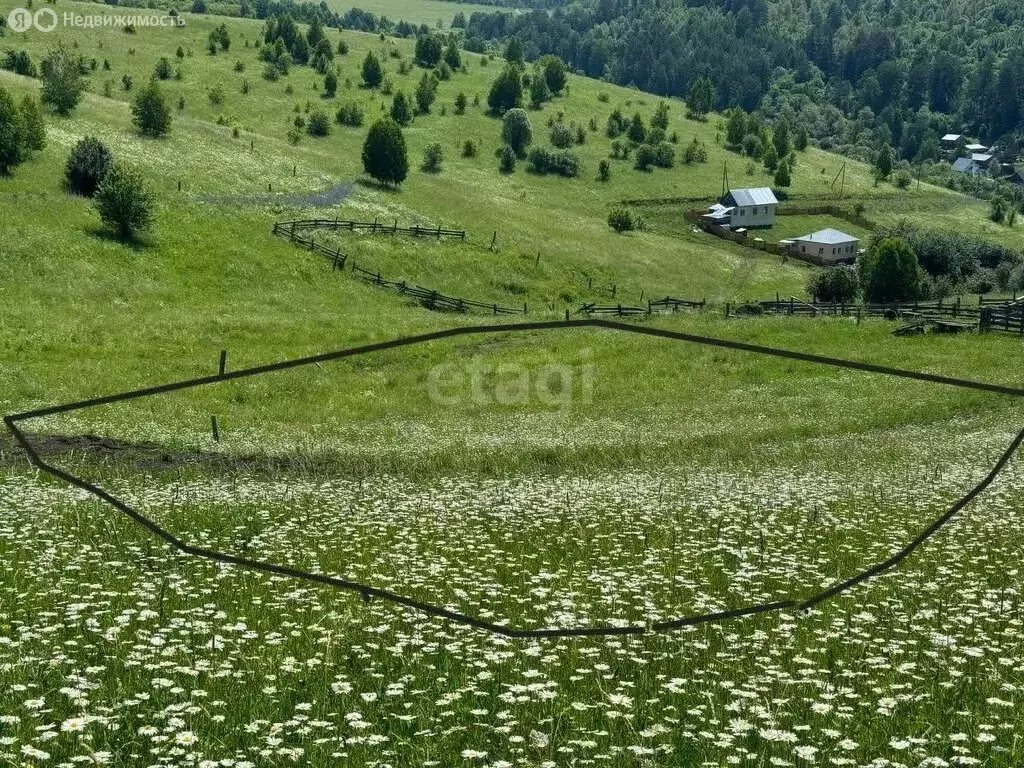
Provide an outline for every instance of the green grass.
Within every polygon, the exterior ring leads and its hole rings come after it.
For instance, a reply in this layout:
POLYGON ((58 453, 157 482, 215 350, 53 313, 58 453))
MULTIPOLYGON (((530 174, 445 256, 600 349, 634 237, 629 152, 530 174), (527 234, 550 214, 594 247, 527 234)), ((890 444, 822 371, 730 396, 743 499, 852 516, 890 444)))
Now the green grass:
POLYGON ((343 13, 351 8, 358 8, 378 15, 383 15, 392 21, 406 21, 410 23, 449 27, 453 17, 459 12, 464 13, 467 19, 473 12, 492 12, 498 9, 493 6, 471 3, 454 3, 441 0, 359 0, 355 3, 351 0, 330 0, 327 4, 331 11, 343 13))
MULTIPOLYGON (((499 621, 535 626, 640 622, 809 593, 891 554, 984 475, 1023 419, 1020 405, 1004 397, 603 330, 583 329, 443 341, 96 409, 26 425, 33 432, 105 435, 135 448, 104 457, 88 451, 50 457, 111 489, 193 543, 362 580, 499 621), (210 438, 210 415, 220 417, 222 442, 210 438)), ((0 441, 0 762, 87 759, 124 767, 231 759, 235 765, 652 766, 794 763, 919 765, 968 755, 995 767, 1020 764, 1019 521, 1019 466, 890 577, 882 577, 808 615, 783 614, 638 639, 507 642, 346 594, 175 555, 113 510, 26 469, 19 454, 0 441)), ((673 101, 670 131, 708 144, 709 163, 643 174, 616 160, 608 184, 594 177, 611 144, 600 129, 613 107, 652 115, 656 97, 572 76, 568 94, 530 115, 540 144, 550 117, 599 125, 579 150, 588 171, 577 181, 498 172, 499 123, 476 107, 457 117, 450 106, 459 90, 483 99, 502 62, 466 55, 467 71, 442 84, 436 108, 406 131, 414 169, 399 193, 356 182, 343 205, 317 208, 287 199, 357 181, 364 127, 290 145, 286 134, 296 113, 356 100, 374 117, 387 99, 357 87, 361 57, 378 49, 396 86, 410 91, 421 71, 398 77, 392 49, 408 60, 412 43, 348 33, 338 98, 323 100, 316 75, 300 67, 276 84, 262 80, 255 52, 260 23, 231 19, 232 51, 210 58, 204 39, 219 18, 189 16, 185 29, 62 30, 58 38, 100 65, 72 118, 48 117, 48 148, 0 182, 0 410, 6 412, 213 373, 222 348, 232 369, 494 319, 436 314, 359 281, 271 233, 273 221, 318 215, 466 228, 468 244, 315 232, 365 267, 467 297, 530 306, 530 319, 557 319, 615 283, 617 303, 666 294, 726 301, 800 292, 811 270, 692 231, 680 202, 637 206, 649 229, 617 236, 605 220, 619 200, 717 197, 724 162, 736 187, 769 183, 717 143, 717 120, 691 122, 673 101), (158 198, 155 230, 132 248, 104 236, 92 207, 59 188, 70 146, 90 133, 144 171, 158 198), (163 84, 172 104, 186 100, 165 141, 136 137, 120 75, 130 72, 137 88, 181 44, 183 79, 163 84), (424 147, 438 140, 446 152, 440 175, 417 170, 424 147), (206 92, 220 82, 227 98, 215 108, 206 92), (481 143, 476 158, 460 157, 466 138, 481 143)), ((896 339, 882 320, 728 318, 718 308, 641 321, 656 327, 1019 386, 1019 339, 997 334, 896 339)), ((943 190, 874 187, 866 167, 848 163, 845 207, 863 200, 870 220, 940 222, 1017 246, 1017 232, 987 223, 983 204, 943 190)), ((837 202, 830 183, 845 161, 814 149, 800 155, 790 196, 797 203, 837 202)), ((37 61, 58 36, 7 34, 0 50, 27 48, 37 61)), ((0 72, 0 87, 33 94, 38 83, 0 72)), ((61 2, 58 8, 94 12, 98 6, 61 2)), ((817 230, 820 219, 779 222, 817 230)))

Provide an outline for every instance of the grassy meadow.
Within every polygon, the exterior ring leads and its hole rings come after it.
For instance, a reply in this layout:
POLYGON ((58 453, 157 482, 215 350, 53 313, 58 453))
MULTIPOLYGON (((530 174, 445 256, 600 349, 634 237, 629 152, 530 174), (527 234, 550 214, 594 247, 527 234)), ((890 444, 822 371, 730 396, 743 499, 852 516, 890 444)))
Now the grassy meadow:
MULTIPOLYGON (((982 479, 1024 423, 1024 407, 1012 398, 605 330, 582 328, 460 337, 27 422, 50 462, 82 473, 192 544, 353 579, 519 628, 640 624, 771 600, 800 599, 891 555, 982 479), (219 417, 221 441, 210 436, 210 415, 219 417)), ((1024 759, 1024 608, 1020 605, 1022 485, 1019 461, 903 566, 817 608, 639 637, 510 641, 339 591, 178 555, 94 498, 30 469, 8 438, 0 444, 0 765, 451 766, 558 768, 573 766, 1019 766, 1024 759)), ((801 293, 812 268, 696 233, 681 214, 719 195, 724 164, 734 186, 770 185, 769 176, 721 146, 719 117, 696 122, 673 100, 668 133, 707 144, 709 162, 642 173, 614 158, 609 182, 597 181, 597 163, 610 152, 603 124, 614 108, 651 117, 659 98, 572 75, 567 93, 530 114, 536 143, 547 144, 549 118, 585 126, 584 175, 573 180, 498 172, 500 125, 482 106, 503 62, 473 54, 406 131, 412 169, 398 192, 361 180, 361 141, 391 97, 359 87, 359 65, 370 49, 380 54, 392 86, 411 95, 423 70, 411 67, 412 42, 330 30, 350 51, 336 58, 339 94, 326 99, 321 76, 303 66, 270 83, 257 56, 261 22, 186 14, 182 29, 67 29, 0 36, 0 50, 27 50, 36 62, 58 41, 97 64, 84 99, 68 119, 47 113, 47 147, 0 182, 0 408, 7 413, 212 373, 224 348, 230 370, 456 326, 492 324, 494 317, 435 313, 332 269, 324 259, 270 234, 274 221, 320 216, 467 229, 467 243, 321 231, 314 236, 367 269, 471 299, 530 307, 529 320, 559 320, 586 301, 634 303, 666 295, 709 300, 709 309, 636 321, 663 328, 1020 387, 1021 340, 1001 334, 894 338, 883 320, 724 317, 722 302, 801 293), (71 146, 91 134, 145 173, 157 196, 156 226, 142 241, 127 246, 104 233, 89 201, 64 194, 60 179, 71 146), (160 84, 175 112, 169 137, 150 141, 133 133, 129 103, 164 55, 183 75, 160 84), (289 142, 295 116, 355 102, 365 110, 366 125, 289 142), (648 229, 619 236, 606 225, 608 211, 625 200, 647 220, 648 229), (205 38, 223 20, 231 32, 231 50, 209 56, 205 38), (440 174, 419 170, 424 148, 437 140, 445 152, 440 174), (453 113, 459 91, 471 102, 464 116, 453 113)), ((789 198, 796 204, 864 205, 868 220, 952 227, 1021 248, 1018 231, 988 222, 985 204, 926 184, 905 191, 872 182, 868 167, 813 149, 800 154, 789 198), (844 199, 830 183, 846 163, 844 199)), ((838 224, 827 217, 783 216, 772 240, 838 224)), ((423 2, 387 12, 390 18, 458 11, 471 6, 423 2)), ((19 96, 38 91, 38 81, 0 70, 0 86, 19 96)), ((94 14, 102 6, 59 1, 55 9, 94 14)))

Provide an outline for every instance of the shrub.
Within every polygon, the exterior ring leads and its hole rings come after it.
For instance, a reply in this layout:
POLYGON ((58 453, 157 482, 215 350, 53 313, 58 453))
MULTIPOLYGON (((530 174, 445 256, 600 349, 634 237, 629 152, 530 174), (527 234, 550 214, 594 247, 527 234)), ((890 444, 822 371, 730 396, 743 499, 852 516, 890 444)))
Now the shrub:
POLYGON ((545 79, 541 74, 535 73, 530 83, 530 101, 531 107, 535 110, 541 109, 543 103, 549 100, 551 95, 545 79))
POLYGON ((560 93, 565 87, 567 80, 567 68, 565 62, 557 56, 553 55, 545 55, 538 61, 538 67, 544 79, 547 89, 551 94, 556 95, 560 93))
POLYGON ((86 136, 74 146, 65 167, 65 187, 70 193, 88 197, 93 197, 112 162, 112 156, 108 148, 96 138, 86 136))
POLYGON ((520 108, 512 108, 505 113, 502 122, 502 138, 506 145, 510 146, 520 158, 525 156, 526 149, 532 142, 533 137, 531 124, 528 113, 520 108))
POLYGON ((207 95, 212 106, 220 106, 224 100, 224 87, 219 83, 209 89, 207 95))
POLYGON ((913 179, 911 174, 907 169, 902 169, 897 172, 894 178, 894 184, 900 189, 907 189, 911 186, 913 179))
POLYGON ((488 95, 488 106, 492 114, 500 116, 509 110, 519 106, 522 98, 522 80, 521 71, 518 66, 510 64, 505 68, 492 85, 488 95))
POLYGON ((59 114, 68 115, 79 103, 84 86, 78 62, 60 45, 48 54, 41 64, 42 80, 41 101, 50 106, 59 114))
POLYGON ((551 144, 557 148, 566 149, 576 144, 576 136, 574 131, 568 126, 561 122, 555 122, 551 129, 550 138, 551 144))
POLYGON ((12 50, 6 51, 3 68, 14 72, 17 74, 34 78, 38 76, 38 71, 29 54, 25 51, 16 52, 12 50))
POLYGON ((46 146, 46 133, 45 124, 39 103, 27 94, 23 99, 20 106, 20 113, 22 124, 22 139, 26 151, 40 151, 46 146))
POLYGON ((779 189, 784 189, 790 187, 792 182, 789 163, 788 161, 784 161, 779 164, 774 176, 774 186, 779 189))
POLYGON ((337 90, 338 82, 337 76, 332 72, 328 72, 324 79, 324 89, 325 93, 329 98, 333 98, 335 95, 337 90))
POLYGON ((906 241, 898 238, 887 238, 873 245, 859 262, 861 281, 865 296, 871 302, 893 302, 914 299, 917 295, 919 275, 918 258, 906 241))
POLYGON ((1007 204, 1004 198, 999 195, 995 195, 990 202, 990 217, 993 222, 999 223, 1003 223, 1006 217, 1007 204))
POLYGON ((323 110, 315 110, 309 117, 307 125, 307 130, 310 136, 317 137, 323 137, 329 135, 331 127, 329 118, 323 110))
POLYGON ((603 182, 609 181, 610 177, 610 164, 607 159, 601 159, 598 166, 598 179, 603 182))
POLYGON ((133 239, 141 232, 146 230, 151 226, 154 206, 153 197, 140 172, 121 163, 114 163, 109 168, 99 185, 94 198, 96 207, 105 226, 125 241, 133 239))
POLYGON ((859 276, 855 268, 849 267, 832 267, 815 272, 809 279, 806 288, 807 292, 815 301, 845 303, 853 302, 859 294, 860 290, 859 276))
POLYGON ((467 106, 467 98, 464 92, 460 92, 456 97, 454 102, 455 108, 455 112, 457 115, 461 115, 465 113, 467 106))
POLYGON ((399 186, 408 174, 408 156, 406 143, 399 124, 390 118, 383 118, 375 123, 370 129, 363 146, 362 153, 363 166, 366 173, 387 186, 399 186))
POLYGON ((707 161, 708 157, 708 151, 706 146, 695 137, 691 143, 684 148, 683 157, 684 163, 688 165, 695 163, 702 163, 707 161))
POLYGON ((635 222, 632 213, 627 209, 623 207, 616 207, 609 212, 608 223, 611 228, 620 233, 633 230, 635 227, 635 222))
POLYGON ((581 161, 575 153, 567 150, 552 150, 542 147, 536 147, 530 151, 528 158, 532 171, 538 174, 555 174, 567 177, 577 177, 582 169, 581 161))
POLYGON ((27 154, 22 116, 14 100, 6 90, 0 87, 0 176, 9 174, 12 169, 25 160, 27 154))
POLYGON ((367 55, 362 64, 361 73, 362 79, 367 88, 376 88, 380 86, 384 77, 384 72, 379 60, 371 50, 367 55))
POLYGON ((161 80, 169 80, 173 75, 173 69, 169 59, 165 57, 161 57, 156 66, 154 72, 155 77, 161 80))
POLYGON ((628 127, 628 121, 625 120, 620 110, 617 107, 609 116, 606 123, 606 134, 608 138, 615 139, 623 133, 628 127))
POLYGON ((427 32, 427 34, 418 35, 415 46, 415 56, 417 64, 426 68, 433 68, 440 62, 443 51, 443 44, 441 39, 436 35, 427 32))
POLYGON ((407 126, 413 121, 413 112, 408 99, 402 91, 398 91, 393 95, 390 111, 390 115, 392 119, 401 126, 407 126))
POLYGON ((467 158, 476 157, 478 150, 476 143, 471 139, 466 139, 463 145, 462 152, 462 156, 467 158))
POLYGON ((627 136, 633 143, 638 144, 643 143, 647 135, 647 131, 640 114, 636 113, 630 122, 627 132, 627 136))
POLYGON ((675 148, 671 143, 663 141, 654 148, 654 164, 662 168, 670 168, 674 166, 675 158, 675 148))
POLYGON ((363 108, 353 101, 349 103, 341 106, 338 110, 336 116, 336 120, 339 124, 352 127, 360 127, 363 123, 364 117, 363 108))
POLYGON ((422 114, 430 113, 430 109, 436 97, 436 82, 426 73, 424 73, 416 89, 415 94, 418 112, 422 114))
POLYGON ((436 142, 427 146, 425 150, 422 166, 422 170, 429 173, 436 173, 440 171, 443 163, 443 152, 441 144, 436 142))
POLYGON ((169 132, 171 124, 171 112, 156 81, 152 79, 144 90, 139 92, 132 106, 133 123, 142 135, 157 138, 165 135, 169 132))
POLYGON ((642 144, 636 150, 635 162, 634 166, 636 170, 645 171, 649 171, 656 161, 656 149, 650 145, 642 144))
POLYGON ((511 146, 505 145, 499 153, 499 165, 500 171, 504 174, 510 174, 514 172, 517 160, 517 155, 511 146))

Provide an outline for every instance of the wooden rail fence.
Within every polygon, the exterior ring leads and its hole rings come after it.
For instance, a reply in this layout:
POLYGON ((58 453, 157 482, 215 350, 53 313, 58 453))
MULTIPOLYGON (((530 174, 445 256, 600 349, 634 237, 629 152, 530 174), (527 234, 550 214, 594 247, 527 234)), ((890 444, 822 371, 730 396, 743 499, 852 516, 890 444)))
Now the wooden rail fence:
POLYGON ((357 222, 329 219, 316 219, 274 223, 273 233, 321 254, 330 260, 335 270, 345 270, 347 265, 355 277, 380 287, 390 288, 402 295, 415 299, 423 306, 431 310, 465 312, 472 310, 483 310, 495 315, 528 314, 528 307, 525 303, 522 308, 504 306, 494 303, 486 303, 447 295, 431 289, 401 281, 388 280, 380 274, 360 267, 337 249, 332 249, 316 243, 311 231, 317 229, 357 229, 369 226, 376 227, 375 231, 392 233, 405 231, 415 235, 460 236, 464 241, 465 233, 461 231, 432 229, 387 227, 383 229, 378 224, 368 225, 357 222), (310 233, 307 237, 302 233, 310 233))
POLYGON ((369 231, 374 234, 405 234, 417 237, 434 237, 438 239, 445 237, 454 237, 466 241, 466 232, 462 230, 455 230, 438 227, 423 227, 416 225, 409 227, 399 227, 396 219, 393 225, 380 223, 376 219, 372 222, 359 222, 350 220, 332 219, 312 219, 281 222, 274 224, 274 233, 278 235, 283 228, 293 233, 304 230, 313 229, 323 229, 357 231, 369 231))

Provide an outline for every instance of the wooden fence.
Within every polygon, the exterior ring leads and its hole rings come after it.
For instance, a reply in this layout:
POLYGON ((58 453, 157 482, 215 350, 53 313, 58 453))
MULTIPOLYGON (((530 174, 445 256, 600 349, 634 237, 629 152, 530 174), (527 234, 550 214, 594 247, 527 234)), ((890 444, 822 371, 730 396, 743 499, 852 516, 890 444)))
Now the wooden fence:
POLYGON ((445 237, 456 237, 462 241, 466 241, 466 232, 462 230, 452 230, 439 227, 423 227, 416 225, 409 227, 399 227, 396 219, 393 225, 388 225, 377 221, 369 222, 358 222, 349 220, 331 219, 311 219, 275 223, 274 228, 274 234, 280 234, 282 230, 289 230, 293 233, 303 230, 312 229, 323 229, 355 231, 368 231, 374 234, 405 234, 417 237, 434 237, 438 239, 445 237))
POLYGON ((334 269, 344 269, 347 261, 347 256, 341 253, 339 248, 332 249, 316 243, 313 237, 303 237, 301 233, 302 229, 282 227, 278 224, 274 224, 273 234, 284 236, 293 242, 299 244, 323 255, 332 262, 334 269))
POLYGON ((1013 304, 1008 304, 1001 307, 985 307, 981 309, 979 326, 982 331, 999 331, 1017 334, 1024 338, 1024 301, 1013 304))
POLYGON ((705 308, 706 300, 695 301, 668 297, 660 300, 647 302, 646 306, 616 305, 599 305, 595 303, 584 303, 578 311, 579 314, 590 315, 611 315, 623 317, 628 316, 650 315, 657 312, 677 312, 683 308, 705 308))
POLYGON ((416 299, 420 304, 432 310, 466 312, 472 309, 485 310, 495 315, 528 314, 528 307, 525 303, 522 308, 507 307, 493 303, 485 303, 446 295, 432 289, 410 284, 405 281, 392 281, 385 278, 378 272, 363 269, 353 262, 351 268, 353 276, 380 287, 392 288, 402 295, 416 299))
MULTIPOLYGON (((312 233, 307 237, 301 233, 321 228, 357 229, 366 226, 359 223, 337 220, 305 220, 275 223, 272 232, 321 254, 331 261, 335 270, 345 270, 347 265, 355 277, 380 287, 391 288, 400 294, 415 299, 423 306, 431 310, 465 312, 472 310, 483 310, 495 315, 527 314, 528 307, 525 303, 522 308, 504 306, 494 303, 485 303, 446 295, 434 290, 402 281, 392 281, 375 272, 360 267, 337 249, 332 249, 316 243, 312 233)), ((411 233, 419 232, 433 235, 440 231, 440 236, 459 235, 465 240, 465 233, 448 230, 429 230, 413 227, 406 230, 411 233)), ((383 230, 378 227, 377 231, 393 232, 402 230, 389 227, 383 230)))

